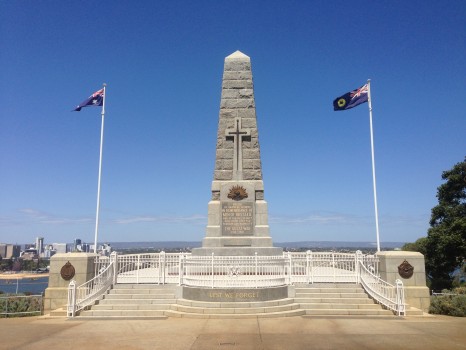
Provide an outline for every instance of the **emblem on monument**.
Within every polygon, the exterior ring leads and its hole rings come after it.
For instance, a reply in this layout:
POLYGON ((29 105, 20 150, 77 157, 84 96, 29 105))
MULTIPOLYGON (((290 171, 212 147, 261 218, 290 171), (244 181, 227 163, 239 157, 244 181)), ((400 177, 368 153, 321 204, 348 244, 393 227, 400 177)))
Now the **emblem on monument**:
POLYGON ((235 186, 233 186, 230 190, 229 194, 226 196, 229 198, 236 201, 239 201, 243 199, 248 198, 248 196, 247 192, 245 188, 239 185, 235 186))
POLYGON ((62 278, 67 281, 71 280, 75 275, 75 269, 73 265, 68 261, 61 269, 60 273, 62 278))
POLYGON ((406 260, 404 260, 398 267, 398 271, 400 276, 403 278, 407 279, 411 278, 414 272, 414 267, 406 260))

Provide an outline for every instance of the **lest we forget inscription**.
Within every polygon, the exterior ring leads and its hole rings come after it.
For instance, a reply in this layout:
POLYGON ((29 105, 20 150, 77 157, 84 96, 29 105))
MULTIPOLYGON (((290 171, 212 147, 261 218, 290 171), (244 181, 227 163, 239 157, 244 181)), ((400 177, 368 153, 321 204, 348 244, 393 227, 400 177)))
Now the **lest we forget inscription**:
POLYGON ((254 204, 250 202, 244 202, 240 203, 234 202, 223 202, 222 205, 222 234, 228 236, 243 235, 253 235, 254 223, 254 204))

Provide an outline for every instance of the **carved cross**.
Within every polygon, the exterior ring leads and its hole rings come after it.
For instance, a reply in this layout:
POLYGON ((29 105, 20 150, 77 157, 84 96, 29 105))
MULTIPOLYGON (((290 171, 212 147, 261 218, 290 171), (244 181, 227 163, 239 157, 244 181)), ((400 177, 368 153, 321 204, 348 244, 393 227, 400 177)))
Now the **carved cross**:
POLYGON ((234 144, 233 169, 233 180, 242 180, 242 142, 244 137, 250 137, 250 129, 242 129, 241 122, 241 118, 235 118, 235 124, 234 128, 230 128, 225 130, 225 134, 228 139, 233 138, 234 144))

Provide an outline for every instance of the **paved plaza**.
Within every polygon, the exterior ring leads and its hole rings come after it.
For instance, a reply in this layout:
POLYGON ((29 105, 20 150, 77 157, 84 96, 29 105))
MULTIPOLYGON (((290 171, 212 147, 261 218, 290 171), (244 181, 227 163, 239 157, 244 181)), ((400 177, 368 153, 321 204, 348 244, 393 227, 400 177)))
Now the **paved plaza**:
POLYGON ((188 349, 192 350, 209 349, 235 350, 244 349, 379 349, 446 349, 466 349, 466 318, 458 318, 442 316, 429 316, 427 317, 406 317, 360 318, 298 317, 259 319, 187 319, 171 318, 163 320, 70 320, 55 318, 30 317, 26 318, 0 319, 0 349, 45 349, 49 350, 60 349, 135 349, 188 349))

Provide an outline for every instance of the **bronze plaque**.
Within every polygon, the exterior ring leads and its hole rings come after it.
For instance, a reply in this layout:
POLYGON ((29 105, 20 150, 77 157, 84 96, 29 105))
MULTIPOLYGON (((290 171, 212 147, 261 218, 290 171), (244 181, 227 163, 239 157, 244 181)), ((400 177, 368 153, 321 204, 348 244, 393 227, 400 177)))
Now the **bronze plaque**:
POLYGON ((222 235, 227 236, 249 235, 253 235, 254 231, 254 203, 250 202, 223 202, 222 205, 222 235))
POLYGON ((75 275, 75 269, 73 265, 68 261, 61 269, 60 273, 62 278, 67 281, 71 280, 75 275))
POLYGON ((414 267, 406 260, 404 260, 402 264, 398 266, 398 271, 400 276, 405 279, 408 279, 412 277, 414 272, 414 267))

